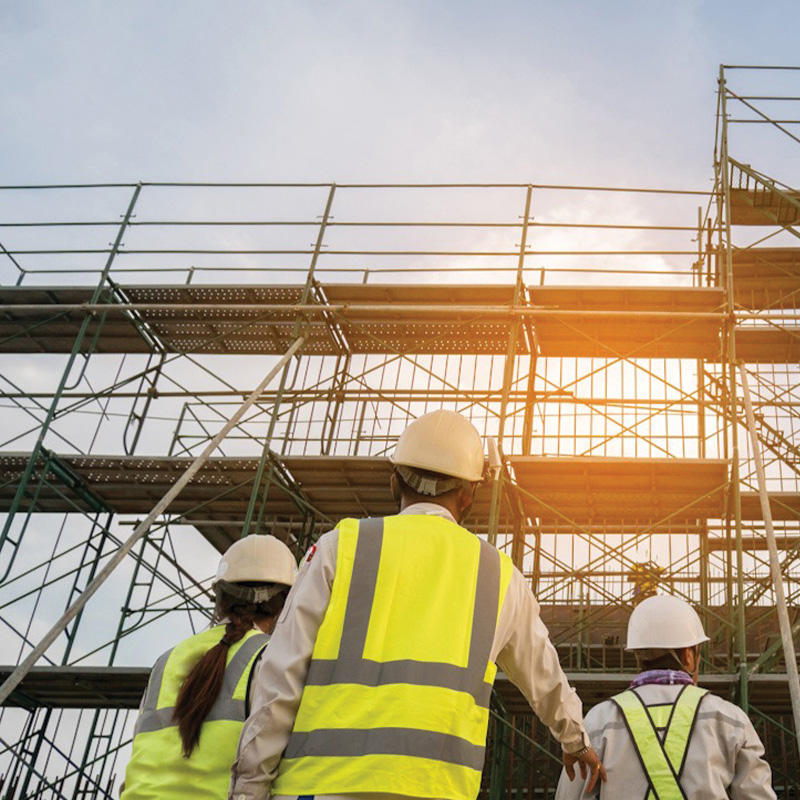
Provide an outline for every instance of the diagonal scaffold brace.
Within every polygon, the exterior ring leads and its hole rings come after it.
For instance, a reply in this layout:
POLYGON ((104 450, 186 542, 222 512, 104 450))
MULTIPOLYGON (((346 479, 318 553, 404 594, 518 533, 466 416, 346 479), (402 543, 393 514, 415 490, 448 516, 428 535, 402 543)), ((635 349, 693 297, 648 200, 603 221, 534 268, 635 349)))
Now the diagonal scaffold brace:
POLYGON ((800 681, 791 623, 789 617, 787 603, 773 525, 769 496, 767 489, 765 472, 760 451, 760 444, 756 429, 756 423, 751 401, 746 371, 743 365, 739 363, 739 368, 748 430, 757 477, 759 494, 768 548, 770 567, 775 595, 779 626, 786 666, 797 746, 800 751, 800 681))
POLYGON ((84 607, 90 599, 131 551, 137 542, 145 536, 153 523, 168 507, 175 498, 191 480, 246 412, 259 398, 267 386, 300 349, 305 341, 305 336, 299 336, 251 394, 247 398, 206 447, 137 527, 130 536, 118 549, 86 588, 23 661, 17 667, 0 687, 0 706, 4 703, 50 646, 84 607))

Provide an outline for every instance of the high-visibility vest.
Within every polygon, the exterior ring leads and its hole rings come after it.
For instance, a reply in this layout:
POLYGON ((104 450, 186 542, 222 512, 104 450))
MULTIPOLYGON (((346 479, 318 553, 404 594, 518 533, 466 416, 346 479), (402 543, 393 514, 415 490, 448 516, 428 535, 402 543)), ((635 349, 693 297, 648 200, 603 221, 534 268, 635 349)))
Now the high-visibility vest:
POLYGON ((218 643, 225 633, 225 625, 220 625, 183 641, 159 658, 153 668, 134 733, 132 756, 127 768, 122 800, 218 800, 226 796, 230 782, 230 769, 235 759, 240 733, 247 714, 246 703, 249 677, 256 658, 269 640, 269 636, 249 630, 241 640, 229 648, 225 676, 220 694, 203 724, 199 743, 188 759, 183 757, 181 740, 173 714, 179 690, 191 670, 205 653, 218 643))
POLYGON ((491 691, 497 668, 490 658, 497 622, 513 569, 511 559, 452 521, 433 515, 399 515, 383 519, 347 520, 340 522, 337 560, 330 601, 316 640, 296 720, 272 790, 275 795, 378 793, 472 800, 479 791, 484 756, 491 691))
POLYGON ((690 800, 681 786, 680 779, 688 750, 689 743, 702 699, 709 692, 692 685, 685 685, 673 703, 647 706, 635 690, 628 690, 612 698, 621 712, 649 784, 646 800, 690 800), (659 735, 659 730, 664 731, 663 740, 659 735))

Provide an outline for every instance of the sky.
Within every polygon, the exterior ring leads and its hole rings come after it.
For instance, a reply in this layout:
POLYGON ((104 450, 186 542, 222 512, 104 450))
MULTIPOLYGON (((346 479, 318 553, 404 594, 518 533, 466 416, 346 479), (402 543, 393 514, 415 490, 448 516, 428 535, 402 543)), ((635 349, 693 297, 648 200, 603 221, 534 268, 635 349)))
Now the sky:
POLYGON ((789 64, 797 61, 796 4, 787 0, 765 3, 688 0, 563 0, 554 3, 537 0, 397 0, 277 1, 253 0, 110 3, 105 0, 8 0, 0 5, 0 148, 4 184, 24 183, 187 180, 276 181, 519 181, 705 188, 712 172, 716 80, 719 63, 789 64))

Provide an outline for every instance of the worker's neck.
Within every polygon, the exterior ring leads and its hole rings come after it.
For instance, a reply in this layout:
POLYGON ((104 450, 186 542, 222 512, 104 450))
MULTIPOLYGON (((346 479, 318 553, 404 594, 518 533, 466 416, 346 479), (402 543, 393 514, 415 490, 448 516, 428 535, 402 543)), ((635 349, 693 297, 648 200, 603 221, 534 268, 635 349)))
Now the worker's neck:
POLYGON ((446 495, 438 497, 430 497, 414 492, 403 492, 400 502, 400 510, 402 511, 412 505, 420 503, 428 503, 438 505, 446 509, 453 517, 458 524, 461 521, 462 511, 459 506, 457 499, 446 495))

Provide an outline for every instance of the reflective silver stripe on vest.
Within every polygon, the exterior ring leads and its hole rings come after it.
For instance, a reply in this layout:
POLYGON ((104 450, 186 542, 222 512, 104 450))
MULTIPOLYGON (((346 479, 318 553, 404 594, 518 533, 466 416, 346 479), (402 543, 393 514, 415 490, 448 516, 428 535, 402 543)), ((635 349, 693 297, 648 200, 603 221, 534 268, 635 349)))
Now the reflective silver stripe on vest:
POLYGON ((414 756, 457 765, 480 771, 484 762, 484 745, 474 745, 459 737, 453 735, 417 729, 401 728, 372 728, 368 729, 320 729, 305 733, 292 733, 283 757, 287 759, 306 757, 345 757, 352 758, 368 755, 414 756))
MULTIPOLYGON (((220 694, 206 717, 205 722, 228 720, 245 722, 245 701, 232 697, 250 661, 269 641, 267 634, 258 634, 248 638, 239 648, 227 666, 220 694)), ((175 726, 173 706, 156 708, 166 664, 175 648, 158 659, 153 669, 144 701, 141 714, 136 724, 134 736, 175 726)))
POLYGON ((468 663, 466 668, 451 664, 410 660, 379 662, 363 658, 363 654, 376 586, 383 539, 383 518, 371 518, 359 521, 359 531, 338 659, 312 659, 305 685, 325 686, 340 683, 376 686, 398 683, 446 688, 469 693, 479 706, 489 708, 492 685, 484 680, 496 628, 500 586, 500 555, 494 547, 481 539, 474 611, 468 663))
POLYGON ((134 737, 142 731, 142 726, 145 725, 152 715, 157 714, 157 704, 163 680, 163 676, 166 664, 174 649, 174 647, 160 656, 155 663, 150 675, 146 691, 143 699, 140 716, 137 720, 134 730, 134 737))

